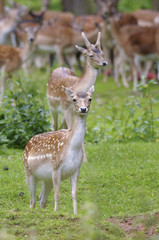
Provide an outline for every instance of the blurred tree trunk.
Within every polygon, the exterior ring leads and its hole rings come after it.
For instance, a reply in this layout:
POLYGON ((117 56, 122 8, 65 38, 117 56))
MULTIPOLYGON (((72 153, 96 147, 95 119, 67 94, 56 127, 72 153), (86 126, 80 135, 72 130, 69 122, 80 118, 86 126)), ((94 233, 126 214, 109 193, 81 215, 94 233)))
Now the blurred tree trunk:
POLYGON ((155 10, 159 10, 159 0, 152 0, 152 9, 155 10))
POLYGON ((62 6, 64 11, 67 11, 72 12, 76 15, 90 14, 94 12, 95 10, 95 6, 94 1, 90 0, 62 0, 62 6))
POLYGON ((0 15, 3 15, 4 13, 5 0, 0 0, 0 15))

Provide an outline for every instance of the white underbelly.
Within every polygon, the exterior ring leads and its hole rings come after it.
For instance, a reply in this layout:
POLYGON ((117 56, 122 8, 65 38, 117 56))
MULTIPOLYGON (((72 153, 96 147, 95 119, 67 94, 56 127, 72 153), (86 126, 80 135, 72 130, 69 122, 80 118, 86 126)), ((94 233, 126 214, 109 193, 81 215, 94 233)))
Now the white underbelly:
POLYGON ((46 181, 51 180, 52 180, 52 175, 53 169, 50 163, 44 163, 44 164, 39 167, 39 168, 35 170, 33 174, 40 180, 46 181))
MULTIPOLYGON (((59 171, 60 171, 61 176, 61 180, 63 180, 71 176, 79 169, 82 162, 83 153, 81 148, 78 152, 76 151, 71 151, 73 152, 68 151, 64 160, 64 161, 60 167, 59 171)), ((36 177, 40 180, 44 181, 48 181, 52 180, 53 168, 53 167, 50 162, 49 164, 48 162, 43 164, 34 171, 33 174, 36 177)))
POLYGON ((43 45, 39 44, 38 46, 38 50, 49 52, 56 52, 57 50, 57 49, 56 45, 43 45))

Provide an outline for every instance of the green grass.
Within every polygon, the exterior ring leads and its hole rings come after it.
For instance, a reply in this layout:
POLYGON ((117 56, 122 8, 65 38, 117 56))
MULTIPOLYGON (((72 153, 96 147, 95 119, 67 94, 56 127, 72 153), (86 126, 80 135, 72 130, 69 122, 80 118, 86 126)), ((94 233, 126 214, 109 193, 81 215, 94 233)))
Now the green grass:
POLYGON ((54 207, 53 192, 49 195, 47 207, 45 210, 40 209, 38 199, 40 192, 40 185, 38 189, 36 209, 32 210, 29 209, 29 193, 25 179, 25 173, 22 161, 22 150, 8 149, 1 146, 0 153, 0 180, 1 184, 0 191, 0 227, 16 237, 15 239, 29 239, 29 234, 36 234, 39 239, 87 239, 87 230, 90 239, 102 239, 101 236, 109 236, 109 239, 123 239, 124 234, 122 230, 108 224, 105 220, 112 216, 128 216, 137 215, 149 212, 155 212, 159 210, 159 167, 158 154, 159 148, 158 143, 150 143, 136 142, 138 143, 118 144, 109 144, 103 143, 95 144, 87 144, 86 147, 88 158, 88 163, 84 164, 81 169, 78 185, 78 206, 79 214, 76 218, 73 214, 73 211, 69 179, 61 183, 61 197, 58 211, 55 214, 53 210, 54 207), (10 169, 7 171, 2 170, 6 165, 10 169), (23 196, 18 195, 23 192, 23 196), (110 237, 112 234, 113 238, 110 237))
MULTIPOLYGON (((61 183, 61 197, 57 213, 54 213, 54 199, 53 192, 49 195, 46 210, 40 209, 38 198, 41 188, 40 184, 37 191, 37 204, 34 210, 29 209, 29 193, 25 178, 25 173, 22 158, 23 150, 15 149, 9 149, 4 145, 0 147, 0 230, 0 239, 13 239, 18 240, 29 239, 47 240, 58 239, 62 240, 69 239, 108 239, 113 240, 128 239, 123 230, 117 225, 105 221, 112 216, 119 217, 131 216, 155 212, 159 212, 159 163, 158 159, 159 147, 159 143, 154 141, 148 141, 134 140, 121 142, 114 138, 110 141, 107 141, 102 137, 108 133, 106 127, 104 134, 93 132, 89 135, 89 130, 101 124, 102 126, 106 124, 105 114, 111 116, 114 114, 119 116, 124 103, 129 101, 129 97, 133 94, 131 89, 117 88, 112 78, 106 83, 102 83, 102 75, 99 75, 96 85, 91 108, 87 121, 86 139, 85 139, 88 162, 82 165, 78 185, 78 213, 77 217, 73 215, 70 181, 69 179, 61 183), (117 112, 113 113, 113 106, 116 106, 117 112), (8 172, 3 169, 5 166, 9 168, 8 172), (24 195, 20 196, 22 191, 24 195)), ((29 75, 25 76, 23 73, 19 73, 23 84, 23 88, 27 89, 43 102, 44 106, 48 111, 48 104, 45 96, 47 83, 49 74, 44 70, 36 70, 32 69, 29 75)), ((151 86, 150 91, 154 97, 158 98, 158 91, 159 85, 151 86)), ((153 105, 154 116, 159 116, 158 104, 156 101, 153 105)), ((148 98, 143 98, 142 101, 143 106, 147 105, 148 98)), ((140 99, 140 96, 134 95, 135 99, 140 99)), ((16 81, 14 80, 14 87, 16 87, 16 81)), ((9 88, 9 80, 6 87, 9 88)), ((7 95, 10 90, 6 90, 7 95)), ((132 235, 130 239, 135 239, 132 235)))

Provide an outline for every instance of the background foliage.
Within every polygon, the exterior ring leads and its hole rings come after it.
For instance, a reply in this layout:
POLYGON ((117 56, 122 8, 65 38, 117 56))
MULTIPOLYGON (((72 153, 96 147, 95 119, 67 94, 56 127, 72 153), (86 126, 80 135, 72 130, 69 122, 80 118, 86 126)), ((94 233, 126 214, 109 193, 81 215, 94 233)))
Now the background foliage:
MULTIPOLYGON (((119 10, 122 11, 128 11, 128 12, 141 8, 145 8, 152 9, 152 0, 133 0, 130 1, 126 0, 120 0, 119 3, 119 10)), ((23 4, 27 6, 33 10, 37 10, 41 8, 41 0, 37 1, 27 0, 19 0, 16 2, 23 4)), ((60 0, 51 0, 50 3, 50 7, 52 10, 56 10, 61 11, 62 7, 62 1, 60 0)), ((8 2, 7 0, 8 4, 10 4, 9 1, 8 2)), ((94 7, 94 11, 95 13, 95 9, 94 7)))

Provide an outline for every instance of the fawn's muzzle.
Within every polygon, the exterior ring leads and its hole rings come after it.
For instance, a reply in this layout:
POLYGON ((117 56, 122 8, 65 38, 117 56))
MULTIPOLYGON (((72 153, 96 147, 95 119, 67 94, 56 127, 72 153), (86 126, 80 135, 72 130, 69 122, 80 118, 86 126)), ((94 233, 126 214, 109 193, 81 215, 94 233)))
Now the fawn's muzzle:
POLYGON ((85 107, 81 107, 80 110, 83 114, 84 113, 87 111, 87 108, 85 107))

